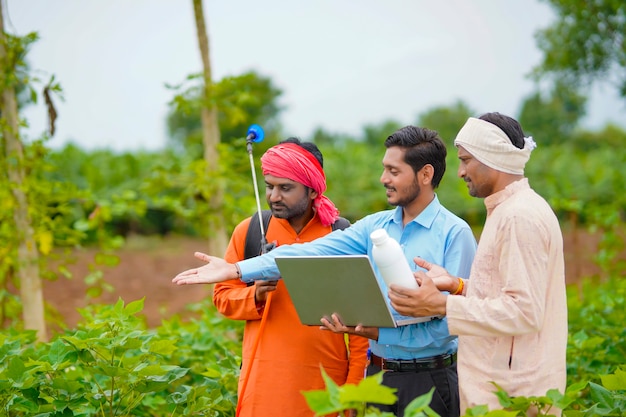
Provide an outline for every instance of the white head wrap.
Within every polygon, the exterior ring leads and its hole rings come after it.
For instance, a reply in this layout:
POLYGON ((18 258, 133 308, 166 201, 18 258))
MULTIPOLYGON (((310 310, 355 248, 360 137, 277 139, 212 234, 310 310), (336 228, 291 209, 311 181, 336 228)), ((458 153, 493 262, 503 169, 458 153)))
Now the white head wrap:
POLYGON ((455 146, 461 146, 471 154, 479 161, 485 165, 496 170, 510 174, 523 175, 525 164, 529 159, 531 151, 537 146, 531 137, 524 137, 525 145, 523 149, 518 148, 512 144, 508 136, 497 126, 481 119, 470 117, 459 132, 454 142, 455 146))

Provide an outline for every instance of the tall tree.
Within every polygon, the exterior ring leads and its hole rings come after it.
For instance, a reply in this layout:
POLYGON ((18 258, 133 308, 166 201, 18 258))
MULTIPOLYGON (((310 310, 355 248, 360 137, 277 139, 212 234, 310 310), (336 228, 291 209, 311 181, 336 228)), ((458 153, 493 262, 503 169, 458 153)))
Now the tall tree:
POLYGON ((2 129, 2 145, 6 159, 5 164, 14 200, 14 206, 13 217, 16 231, 19 235, 18 256, 15 272, 19 278, 24 322, 25 328, 36 330, 38 339, 42 341, 47 340, 47 334, 44 315, 42 283, 38 263, 39 255, 29 212, 29 204, 25 189, 24 151, 19 135, 18 109, 15 90, 15 56, 7 46, 7 37, 4 30, 4 19, 2 5, 0 5, 0 61, 1 71, 0 87, 2 95, 0 102, 0 109, 2 129))
MULTIPOLYGON (((248 126, 252 123, 261 124, 264 128, 267 136, 271 136, 273 132, 279 130, 278 115, 282 109, 277 100, 283 92, 274 85, 270 78, 259 74, 254 71, 249 71, 240 75, 225 77, 213 84, 212 91, 218 114, 218 124, 222 143, 232 143, 245 137, 248 126)), ((199 109, 202 103, 201 96, 204 88, 197 85, 197 78, 192 77, 190 86, 184 85, 172 87, 178 92, 170 104, 170 109, 167 119, 167 124, 170 144, 177 148, 181 144, 189 154, 194 155, 202 143, 202 125, 199 109)))
MULTIPOLYGON (((212 92, 212 79, 208 37, 205 22, 202 0, 193 0, 193 4, 199 49, 203 65, 204 90, 202 96, 201 118, 203 135, 204 157, 207 168, 207 177, 211 178, 213 173, 217 171, 217 166, 219 157, 218 148, 220 141, 220 133, 218 125, 218 115, 212 92)), ((214 186, 208 197, 208 203, 212 213, 208 220, 209 226, 209 244, 207 249, 209 253, 221 254, 225 252, 227 244, 227 236, 222 212, 223 190, 219 181, 213 181, 214 186)))
POLYGON ((573 85, 591 82, 595 80, 607 80, 615 85, 622 97, 626 100, 626 3, 622 0, 544 0, 552 7, 558 19, 552 26, 537 33, 538 46, 544 53, 543 61, 535 70, 536 76, 551 75, 564 80, 573 85))

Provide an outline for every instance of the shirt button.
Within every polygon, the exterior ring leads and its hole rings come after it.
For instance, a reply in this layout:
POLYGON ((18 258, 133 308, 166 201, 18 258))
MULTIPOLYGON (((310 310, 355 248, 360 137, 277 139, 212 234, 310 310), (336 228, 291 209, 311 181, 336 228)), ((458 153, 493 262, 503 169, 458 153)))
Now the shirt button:
POLYGON ((298 236, 295 240, 297 241, 295 242, 299 242, 300 240, 300 239, 298 236))

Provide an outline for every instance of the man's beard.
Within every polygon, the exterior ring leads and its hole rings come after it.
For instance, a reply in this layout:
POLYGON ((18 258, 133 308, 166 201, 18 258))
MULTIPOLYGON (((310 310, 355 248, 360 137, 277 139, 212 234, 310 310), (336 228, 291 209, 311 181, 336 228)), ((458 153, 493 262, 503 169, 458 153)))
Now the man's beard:
MULTIPOLYGON (((421 188, 417 182, 418 181, 414 181, 410 186, 404 189, 406 192, 404 197, 399 197, 397 201, 389 202, 392 206, 397 206, 404 207, 409 205, 418 198, 421 192, 421 188)), ((396 194, 399 194, 398 189, 394 187, 396 194)))
POLYGON ((269 205, 274 217, 279 218, 290 220, 291 219, 301 217, 305 215, 307 211, 308 207, 309 201, 308 199, 303 199, 295 205, 289 206, 282 204, 283 203, 269 205), (277 211, 274 206, 277 206, 279 210, 277 211))

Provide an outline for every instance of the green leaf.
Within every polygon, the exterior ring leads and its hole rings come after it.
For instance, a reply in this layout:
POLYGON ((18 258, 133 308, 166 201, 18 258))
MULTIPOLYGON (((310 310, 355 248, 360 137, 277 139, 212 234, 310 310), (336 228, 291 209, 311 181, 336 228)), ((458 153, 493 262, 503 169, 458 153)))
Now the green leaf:
POLYGON ((503 410, 499 409, 501 410, 494 410, 487 413, 486 416, 491 417, 514 417, 519 416, 519 412, 515 411, 511 411, 503 410))
POLYGON ((114 345, 116 346, 116 353, 120 354, 124 351, 132 350, 140 348, 143 344, 142 340, 136 337, 131 336, 127 336, 119 340, 114 341, 114 345), (120 352, 117 351, 120 350, 120 352))
POLYGON ((611 409, 614 407, 614 400, 610 391, 603 387, 590 381, 589 385, 590 389, 590 395, 593 400, 600 406, 604 408, 611 409))
POLYGON ((177 347, 176 345, 177 341, 172 339, 168 340, 163 340, 151 341, 149 345, 149 351, 152 353, 164 355, 169 355, 176 351, 177 347))
POLYGON ((67 346, 63 342, 61 339, 57 339, 50 344, 48 352, 48 358, 50 362, 53 366, 58 365, 63 362, 68 352, 67 346))
POLYGON ((580 381, 575 383, 568 386, 567 385, 566 391, 566 395, 575 395, 579 393, 587 387, 588 383, 588 381, 580 381))
POLYGON ((325 415, 333 413, 336 413, 345 409, 338 401, 334 400, 329 392, 324 390, 315 390, 311 391, 302 392, 310 409, 316 413, 316 415, 325 415))
POLYGON ((487 405, 477 405, 466 410, 466 412, 465 416, 471 417, 478 416, 482 416, 486 414, 489 410, 487 405))
POLYGON ((28 88, 30 92, 30 99, 33 103, 37 103, 38 95, 36 90, 30 86, 28 88))
POLYGON ((311 410, 316 412, 317 414, 324 415, 336 412, 343 410, 339 397, 339 387, 327 374, 322 366, 321 368, 322 377, 325 383, 326 389, 325 391, 321 390, 305 391, 302 392, 311 410))
POLYGON ((212 368, 208 368, 207 370, 201 373, 201 375, 205 376, 208 378, 212 378, 216 379, 220 377, 222 373, 220 370, 212 368))
POLYGON ((95 257, 95 261, 97 265, 102 265, 106 266, 113 267, 118 265, 120 260, 118 256, 112 254, 108 254, 100 252, 98 253, 97 253, 95 257))
POLYGON ((145 297, 144 297, 140 299, 129 303, 125 308, 125 310, 126 314, 130 315, 134 315, 142 311, 144 307, 144 305, 145 297))
POLYGON ((86 363, 91 363, 95 362, 95 359, 92 352, 86 349, 82 349, 78 351, 78 358, 81 362, 86 363))
POLYGON ((546 404, 551 404, 555 406, 560 409, 564 409, 568 407, 568 406, 576 401, 576 397, 570 393, 562 394, 556 389, 550 389, 545 395, 551 400, 546 404))
POLYGON ((15 412, 26 412, 29 414, 22 414, 25 415, 33 415, 39 408, 37 403, 26 398, 17 396, 18 395, 13 395, 10 400, 6 404, 7 408, 15 412))
POLYGON ((433 394, 435 390, 435 386, 427 393, 419 396, 410 402, 405 409, 405 414, 412 415, 416 414, 420 412, 424 412, 427 414, 434 412, 429 406, 432 400, 433 394))
POLYGON ((360 381, 358 385, 348 384, 345 385, 340 388, 340 399, 342 403, 367 403, 394 404, 397 400, 395 393, 397 389, 381 385, 382 381, 382 371, 380 373, 367 377, 360 381))
POLYGON ((76 381, 70 380, 63 378, 55 378, 52 382, 51 386, 55 389, 63 391, 68 394, 74 394, 83 391, 83 384, 76 381))
POLYGON ((128 375, 128 371, 122 368, 115 366, 105 364, 101 364, 93 369, 94 371, 102 375, 110 377, 119 377, 128 375))
POLYGON ((511 407, 513 404, 512 399, 504 389, 494 382, 490 382, 498 389, 495 393, 498 399, 500 404, 505 408, 511 407))
POLYGON ((122 298, 120 297, 119 297, 114 307, 114 309, 115 313, 119 316, 121 316, 124 310, 124 302, 122 298))
POLYGON ((140 369, 139 371, 135 370, 135 371, 140 377, 148 379, 155 381, 171 381, 179 378, 183 376, 187 373, 188 369, 175 366, 153 365, 149 365, 140 369))
POLYGON ((357 408, 367 403, 393 404, 398 400, 394 393, 396 389, 381 385, 382 379, 382 372, 365 378, 357 385, 351 384, 346 384, 340 387, 330 378, 322 367, 322 375, 326 385, 326 390, 322 390, 304 391, 303 394, 310 408, 319 415, 324 415, 350 409, 357 408))
POLYGON ((617 369, 614 374, 604 375, 600 376, 602 383, 603 387, 609 390, 626 390, 626 372, 620 369, 617 369))
POLYGON ((26 372, 26 368, 21 358, 13 356, 9 361, 9 365, 6 373, 8 377, 14 381, 22 381, 26 372))

